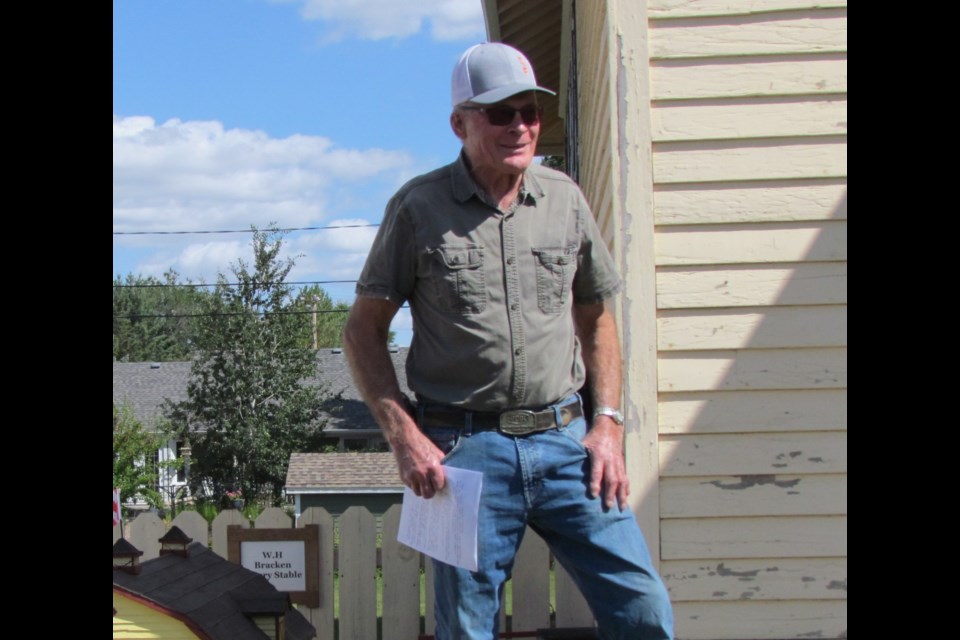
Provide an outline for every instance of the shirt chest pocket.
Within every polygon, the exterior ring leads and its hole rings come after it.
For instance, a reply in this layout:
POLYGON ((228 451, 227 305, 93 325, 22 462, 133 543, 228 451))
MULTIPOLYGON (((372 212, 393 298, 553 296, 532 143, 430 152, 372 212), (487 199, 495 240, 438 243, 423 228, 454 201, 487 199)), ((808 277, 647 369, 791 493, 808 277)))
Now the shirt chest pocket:
POLYGON ((566 250, 558 248, 533 248, 536 259, 537 290, 538 304, 540 311, 547 314, 558 314, 564 309, 570 299, 575 263, 575 255, 572 249, 566 250))
POLYGON ((483 249, 475 244, 446 244, 427 250, 431 257, 431 279, 437 306, 447 312, 467 315, 481 313, 486 306, 487 298, 483 265, 483 249))

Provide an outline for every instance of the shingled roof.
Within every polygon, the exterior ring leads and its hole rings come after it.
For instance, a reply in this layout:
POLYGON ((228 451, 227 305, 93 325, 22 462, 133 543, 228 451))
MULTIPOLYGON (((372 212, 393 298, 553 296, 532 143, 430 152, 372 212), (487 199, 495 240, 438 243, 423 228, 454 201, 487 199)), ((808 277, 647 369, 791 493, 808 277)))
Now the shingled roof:
POLYGON ((142 563, 140 573, 135 575, 115 569, 113 581, 115 590, 155 604, 179 617, 188 619, 213 640, 263 640, 267 637, 248 616, 256 614, 283 614, 286 625, 286 639, 291 640, 307 640, 316 637, 316 630, 300 612, 290 606, 287 594, 280 592, 263 576, 240 565, 224 559, 199 542, 190 543, 188 557, 173 554, 160 556, 142 563))
POLYGON ((289 461, 285 489, 288 494, 355 493, 402 493, 405 486, 401 483, 393 452, 353 452, 351 453, 292 453, 289 461))
MULTIPOLYGON (((190 371, 190 362, 113 362, 113 400, 119 407, 125 400, 131 405, 138 420, 150 429, 162 414, 163 399, 168 398, 174 402, 185 400, 190 371)), ((317 380, 332 396, 323 407, 324 416, 327 420, 326 429, 379 429, 353 382, 345 356, 340 349, 328 349, 317 350, 317 380)), ((405 362, 408 348, 393 349, 390 353, 402 391, 410 394, 406 384, 405 362)))

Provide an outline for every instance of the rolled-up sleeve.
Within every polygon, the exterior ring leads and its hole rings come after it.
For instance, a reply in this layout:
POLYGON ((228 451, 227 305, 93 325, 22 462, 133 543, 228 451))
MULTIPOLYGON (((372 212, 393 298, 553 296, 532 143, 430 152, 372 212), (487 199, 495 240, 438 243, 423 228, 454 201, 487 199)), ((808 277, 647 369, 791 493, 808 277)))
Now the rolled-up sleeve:
POLYGON ((613 259, 604 241, 594 218, 583 196, 579 194, 580 204, 578 214, 578 225, 581 231, 580 247, 577 258, 578 264, 573 284, 573 300, 575 304, 596 304, 618 293, 622 284, 613 259))
POLYGON ((388 202, 382 222, 378 230, 355 289, 356 294, 360 296, 387 299, 400 307, 411 296, 414 288, 416 275, 416 253, 415 238, 408 212, 403 206, 402 198, 398 194, 388 202))

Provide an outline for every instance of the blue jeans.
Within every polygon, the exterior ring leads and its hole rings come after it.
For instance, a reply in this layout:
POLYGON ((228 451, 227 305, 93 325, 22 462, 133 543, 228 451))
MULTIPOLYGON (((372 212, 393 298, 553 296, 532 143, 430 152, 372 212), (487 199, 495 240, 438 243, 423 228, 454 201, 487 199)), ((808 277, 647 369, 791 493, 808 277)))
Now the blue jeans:
MULTIPOLYGON (((498 636, 498 616, 501 591, 510 574, 527 524, 541 536, 576 583, 594 614, 601 639, 673 639, 673 614, 667 590, 653 566, 643 535, 630 509, 603 511, 601 499, 589 497, 589 458, 581 442, 587 428, 585 418, 579 418, 565 427, 515 438, 495 431, 468 432, 463 426, 423 430, 445 453, 444 465, 483 472, 478 535, 478 571, 474 572, 435 561, 436 640, 489 640, 498 636)), ((557 405, 578 401, 575 395, 557 405)))

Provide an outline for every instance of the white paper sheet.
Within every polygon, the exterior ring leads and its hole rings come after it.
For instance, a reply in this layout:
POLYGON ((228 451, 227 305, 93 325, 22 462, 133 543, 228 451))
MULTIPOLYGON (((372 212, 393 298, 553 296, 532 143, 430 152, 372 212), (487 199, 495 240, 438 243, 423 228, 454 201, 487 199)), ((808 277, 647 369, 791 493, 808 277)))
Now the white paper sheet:
POLYGON ((444 466, 446 482, 444 489, 429 499, 418 497, 408 486, 404 492, 398 535, 398 541, 442 562, 473 571, 477 571, 477 529, 479 502, 482 484, 482 473, 453 467, 444 466))

